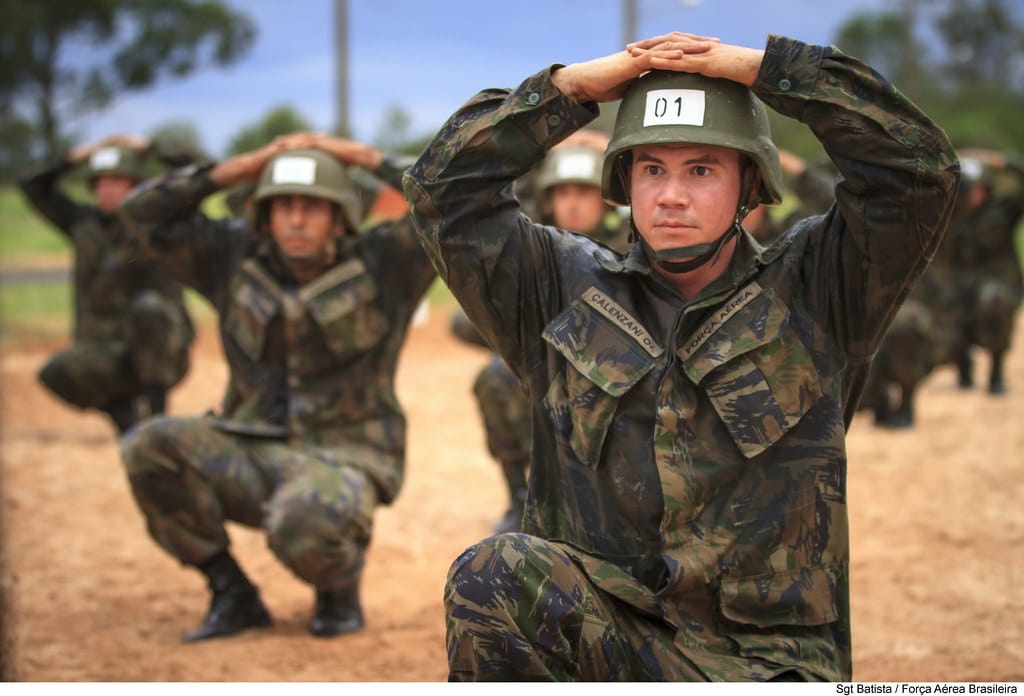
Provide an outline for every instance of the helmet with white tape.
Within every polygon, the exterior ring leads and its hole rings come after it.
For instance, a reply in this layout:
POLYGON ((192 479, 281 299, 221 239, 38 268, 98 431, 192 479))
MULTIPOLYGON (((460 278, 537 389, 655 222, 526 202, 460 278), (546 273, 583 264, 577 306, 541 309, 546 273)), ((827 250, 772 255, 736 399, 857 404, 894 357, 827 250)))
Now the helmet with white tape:
POLYGON ((362 207, 356 189, 343 164, 327 152, 313 148, 283 152, 273 157, 263 168, 253 196, 261 219, 265 219, 262 211, 268 198, 281 195, 299 195, 322 198, 338 204, 345 226, 352 232, 357 232, 362 216, 362 207))
POLYGON ((663 144, 704 144, 737 150, 750 157, 760 173, 758 189, 752 192, 752 200, 740 202, 751 206, 761 203, 774 204, 781 201, 782 176, 778 152, 772 140, 765 106, 747 87, 734 81, 707 77, 701 74, 669 71, 651 71, 633 82, 624 94, 617 116, 613 134, 605 154, 602 177, 602 190, 604 198, 618 205, 629 205, 628 174, 629 153, 635 146, 663 144))

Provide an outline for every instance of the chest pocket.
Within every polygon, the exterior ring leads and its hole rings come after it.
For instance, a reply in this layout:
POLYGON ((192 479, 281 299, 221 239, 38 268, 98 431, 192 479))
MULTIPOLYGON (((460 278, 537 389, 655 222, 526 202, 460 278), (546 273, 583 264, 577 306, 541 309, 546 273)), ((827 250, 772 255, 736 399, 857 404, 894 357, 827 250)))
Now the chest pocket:
POLYGON ((568 361, 565 372, 557 375, 544 399, 544 405, 559 437, 566 438, 571 449, 578 459, 592 467, 597 467, 608 431, 620 398, 653 368, 662 350, 651 342, 645 345, 584 301, 576 300, 544 329, 543 338, 568 361))
POLYGON ((280 308, 280 291, 249 275, 243 268, 231 291, 231 301, 224 327, 225 332, 251 361, 257 362, 262 356, 268 326, 280 308))
POLYGON ((743 300, 743 292, 754 293, 751 298, 716 326, 713 318, 694 334, 707 337, 696 344, 692 342, 678 351, 684 371, 693 382, 702 385, 713 406, 742 454, 749 458, 757 455, 782 438, 822 396, 816 369, 806 348, 790 326, 790 308, 770 293, 745 287, 736 297, 743 300))
POLYGON ((314 320, 322 331, 328 348, 337 359, 342 359, 367 350, 379 344, 387 332, 388 326, 387 318, 377 305, 378 289, 376 282, 361 259, 352 259, 340 265, 317 281, 304 288, 300 294, 314 320))

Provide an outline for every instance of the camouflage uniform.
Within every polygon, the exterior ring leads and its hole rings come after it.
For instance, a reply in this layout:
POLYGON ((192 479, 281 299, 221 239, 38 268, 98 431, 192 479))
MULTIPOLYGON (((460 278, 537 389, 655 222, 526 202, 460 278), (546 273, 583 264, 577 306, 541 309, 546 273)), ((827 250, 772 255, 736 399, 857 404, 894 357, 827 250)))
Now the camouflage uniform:
MULTIPOLYGON (((500 464, 510 499, 510 508, 495 527, 496 532, 519 531, 525 503, 527 472, 530 454, 530 409, 525 389, 502 358, 496 355, 479 372, 473 384, 473 391, 483 422, 487 446, 490 454, 500 464)), ((608 210, 596 227, 581 233, 621 253, 625 253, 631 244, 631 220, 609 205, 608 210)), ((453 317, 452 331, 454 335, 467 343, 487 348, 486 343, 464 313, 460 311, 453 317)), ((551 215, 539 211, 541 221, 549 226, 555 224, 551 215)), ((533 200, 541 199, 546 192, 539 191, 533 200)), ((598 168, 597 181, 599 186, 601 172, 598 168)), ((526 178, 520 177, 517 184, 526 178)))
POLYGON ((1016 313, 1024 293, 1024 283, 1015 241, 1016 230, 1024 215, 1024 169, 1012 162, 1004 171, 1003 190, 992 187, 988 198, 978 209, 968 212, 954 223, 950 231, 954 262, 961 273, 962 301, 965 315, 962 331, 959 363, 962 386, 972 384, 969 345, 976 345, 988 351, 993 359, 988 388, 993 393, 1003 393, 1006 389, 1003 373, 1003 361, 1011 343, 1016 313))
MULTIPOLYGON (((155 541, 182 563, 197 566, 228 549, 225 520, 265 529, 270 548, 287 568, 319 590, 343 590, 357 582, 371 533, 372 511, 377 504, 390 504, 400 491, 404 476, 405 420, 394 386, 396 364, 411 317, 435 275, 417 239, 409 216, 340 240, 336 263, 307 285, 297 285, 269 237, 260 238, 240 220, 213 220, 201 215, 197 206, 215 189, 203 168, 176 171, 135 191, 121 208, 173 274, 208 299, 216 310, 230 376, 220 415, 152 419, 123 440, 123 456, 132 490, 155 541)), ((401 171, 384 165, 377 173, 399 184, 401 171)))
POLYGON ((122 433, 140 416, 138 397, 148 398, 141 412, 163 412, 165 393, 183 379, 189 367, 189 350, 194 338, 194 329, 184 304, 182 286, 135 240, 130 238, 121 219, 94 206, 77 203, 60 190, 59 181, 74 166, 62 158, 20 181, 24 193, 37 211, 71 241, 74 259, 73 282, 74 315, 72 347, 53 356, 38 374, 42 383, 57 396, 80 409, 98 409, 109 414, 122 433))
POLYGON ((693 298, 684 298, 655 272, 638 244, 623 259, 584 239, 531 223, 521 215, 508 185, 564 136, 596 117, 596 106, 569 100, 553 85, 547 68, 514 90, 483 90, 450 119, 405 178, 406 193, 429 255, 474 324, 527 385, 531 401, 533 443, 524 534, 494 536, 468 549, 451 565, 445 592, 450 679, 765 679, 795 677, 849 681, 851 665, 845 435, 872 355, 893 313, 932 256, 945 230, 957 180, 957 159, 944 133, 877 74, 837 50, 771 36, 754 92, 782 115, 804 118, 843 173, 835 206, 823 217, 806 219, 761 253, 743 236, 727 271, 693 298))

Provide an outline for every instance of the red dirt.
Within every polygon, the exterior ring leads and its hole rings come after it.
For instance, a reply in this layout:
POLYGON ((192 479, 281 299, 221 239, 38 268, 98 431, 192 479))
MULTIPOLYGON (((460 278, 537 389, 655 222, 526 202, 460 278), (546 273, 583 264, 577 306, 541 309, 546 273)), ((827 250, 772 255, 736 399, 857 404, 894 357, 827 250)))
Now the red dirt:
MULTIPOLYGON (((231 526, 236 556, 260 588, 276 622, 273 628, 185 647, 177 639, 201 620, 208 602, 202 577, 172 560, 150 541, 126 484, 111 427, 103 417, 67 408, 41 389, 34 376, 56 344, 10 349, 2 357, 0 406, 4 543, 0 584, 5 593, 3 676, 12 681, 441 681, 446 675, 441 593, 448 564, 463 548, 486 535, 504 508, 505 496, 497 466, 488 458, 470 385, 487 355, 450 337, 447 314, 434 309, 426 324, 413 330, 399 369, 399 392, 409 416, 407 483, 395 505, 377 511, 363 588, 367 627, 356 634, 325 641, 306 633, 313 593, 274 560, 258 531, 231 526)), ((959 392, 951 369, 938 370, 920 390, 917 427, 904 432, 876 429, 867 414, 859 414, 848 437, 855 679, 859 681, 1024 681, 1024 349, 1021 340, 1007 362, 1011 394, 997 399, 980 390, 959 392)), ((218 405, 226 374, 213 324, 203 324, 188 379, 171 397, 171 413, 196 414, 218 405)), ((987 364, 980 360, 978 379, 983 382, 987 364)))

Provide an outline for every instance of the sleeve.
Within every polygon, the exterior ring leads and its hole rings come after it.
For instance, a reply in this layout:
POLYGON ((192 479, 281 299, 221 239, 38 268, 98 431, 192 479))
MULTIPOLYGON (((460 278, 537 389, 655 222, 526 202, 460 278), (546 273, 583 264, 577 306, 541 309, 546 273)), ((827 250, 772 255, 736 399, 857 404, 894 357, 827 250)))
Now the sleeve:
POLYGON ((558 301, 558 265, 555 261, 555 247, 561 235, 555 229, 533 224, 522 212, 513 188, 516 180, 542 159, 546 150, 597 116, 597 105, 577 103, 563 95, 550 80, 550 67, 525 80, 517 89, 491 89, 480 92, 450 118, 404 178, 404 188, 416 226, 428 256, 486 342, 496 349, 515 368, 536 358, 527 354, 530 346, 539 351, 537 340, 524 340, 524 336, 538 337, 553 307, 558 301))
POLYGON ((363 233, 379 251, 381 273, 387 280, 391 291, 408 310, 410 316, 437 276, 434 268, 420 244, 411 216, 407 214, 396 221, 381 224, 363 233))
POLYGON ((957 191, 960 165, 945 133, 884 78, 864 64, 832 47, 813 46, 771 35, 754 90, 772 109, 809 125, 840 173, 834 205, 811 231, 802 269, 809 306, 828 326, 851 362, 868 362, 900 304, 935 253, 947 228, 957 191))
POLYGON ((233 267, 239 262, 242 251, 248 248, 251 237, 240 220, 209 218, 200 212, 199 206, 206 197, 217 190, 207 174, 211 164, 177 169, 137 186, 121 205, 120 212, 131 234, 140 240, 155 257, 182 283, 196 290, 218 307, 222 306, 221 293, 233 267))
POLYGON ((47 163, 30 171, 19 181, 19 185, 31 205, 63 234, 70 239, 74 223, 89 213, 90 207, 77 203, 60 190, 59 179, 73 167, 63 156, 60 160, 47 163))

